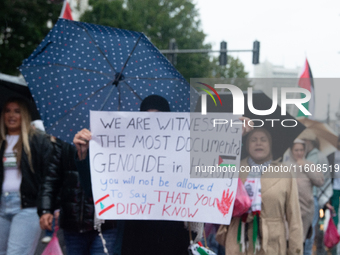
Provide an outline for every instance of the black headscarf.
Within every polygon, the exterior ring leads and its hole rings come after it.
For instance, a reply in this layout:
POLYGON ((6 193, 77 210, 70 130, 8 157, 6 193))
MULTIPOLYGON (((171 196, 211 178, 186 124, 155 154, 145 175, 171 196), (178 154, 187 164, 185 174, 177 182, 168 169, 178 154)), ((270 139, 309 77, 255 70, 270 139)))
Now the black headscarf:
POLYGON ((164 98, 158 95, 150 95, 143 100, 140 107, 140 111, 147 111, 152 109, 157 110, 163 112, 170 112, 170 107, 168 101, 164 98))

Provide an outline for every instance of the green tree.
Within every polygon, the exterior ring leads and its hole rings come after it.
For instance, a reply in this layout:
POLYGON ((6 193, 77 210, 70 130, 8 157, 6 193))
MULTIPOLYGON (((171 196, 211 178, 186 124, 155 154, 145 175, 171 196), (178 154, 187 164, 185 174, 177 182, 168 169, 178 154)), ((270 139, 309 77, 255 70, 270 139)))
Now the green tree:
POLYGON ((62 4, 57 2, 55 4, 48 0, 0 0, 0 7, 0 72, 15 75, 19 74, 18 68, 24 59, 28 57, 44 38, 50 30, 47 26, 47 21, 50 20, 54 24, 57 20, 61 10, 62 4))
MULTIPOLYGON (((153 43, 160 49, 167 49, 170 39, 175 38, 179 49, 210 49, 212 45, 203 43, 206 36, 200 27, 200 21, 198 13, 192 0, 89 0, 93 10, 87 12, 81 17, 81 21, 144 32, 153 43)), ((19 74, 18 68, 24 59, 28 57, 48 33, 50 29, 47 25, 47 21, 56 23, 62 7, 62 0, 1 0, 0 5, 0 55, 1 59, 0 66, 0 72, 14 75, 19 74)), ((220 68, 216 59, 211 60, 209 54, 196 54, 178 54, 176 67, 188 81, 192 78, 221 77, 245 77, 244 67, 238 59, 234 63, 229 55, 229 66, 220 68)))
MULTIPOLYGON (((175 38, 179 49, 208 49, 212 47, 208 44, 204 44, 204 40, 206 36, 201 29, 198 13, 192 0, 128 0, 124 1, 120 0, 89 0, 93 10, 84 13, 81 18, 82 21, 142 32, 148 37, 157 48, 162 49, 167 49, 170 39, 175 38)), ((212 70, 212 63, 209 58, 209 54, 178 54, 176 67, 183 76, 188 80, 195 77, 209 77, 212 70)))
POLYGON ((228 65, 226 66, 219 66, 218 58, 214 58, 213 61, 214 64, 211 76, 213 78, 218 78, 225 79, 225 82, 238 86, 239 88, 243 90, 247 90, 247 87, 251 86, 250 82, 248 79, 248 74, 249 73, 244 70, 244 65, 237 56, 237 58, 228 55, 228 65))

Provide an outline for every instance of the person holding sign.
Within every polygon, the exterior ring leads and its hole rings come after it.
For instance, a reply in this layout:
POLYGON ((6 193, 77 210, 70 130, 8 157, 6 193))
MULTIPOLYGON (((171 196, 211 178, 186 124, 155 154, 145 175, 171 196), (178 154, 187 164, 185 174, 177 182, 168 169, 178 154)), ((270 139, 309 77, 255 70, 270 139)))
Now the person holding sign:
POLYGON ((302 225, 296 180, 292 178, 290 173, 285 173, 269 171, 280 164, 272 159, 272 141, 271 136, 268 131, 262 128, 257 128, 248 134, 246 142, 246 148, 249 156, 241 161, 240 173, 240 177, 252 202, 249 212, 240 217, 233 217, 229 226, 221 225, 216 237, 220 244, 224 245, 226 254, 259 254, 303 254, 303 240, 302 225), (288 229, 288 241, 287 236, 286 226, 288 229))
MULTIPOLYGON (((188 229, 183 221, 145 220, 135 220, 131 221, 126 221, 125 224, 122 253, 127 254, 187 254, 190 242, 188 229)), ((88 187, 90 193, 91 181, 90 171, 88 165, 88 150, 89 146, 88 142, 92 137, 91 131, 84 129, 74 136, 74 143, 77 147, 77 153, 79 160, 80 158, 79 164, 84 163, 83 167, 79 165, 80 176, 84 187, 88 187)), ((142 101, 140 111, 157 112, 170 112, 170 108, 166 99, 156 95, 150 95, 142 101)), ((199 224, 190 224, 190 229, 197 233, 201 232, 203 223, 199 224)), ((247 124, 242 130, 244 133, 249 132, 252 128, 247 124)), ((242 118, 246 123, 248 123, 248 119, 242 118)))
POLYGON ((21 98, 10 98, 4 105, 1 113, 0 128, 0 153, 1 157, 0 172, 0 194, 1 198, 0 203, 0 254, 19 254, 23 255, 28 254, 34 254, 41 232, 37 210, 38 194, 44 173, 48 167, 51 150, 52 150, 50 142, 47 136, 31 126, 31 119, 28 102, 21 98))
MULTIPOLYGON (((188 253, 187 249, 190 242, 189 237, 189 233, 183 222, 175 221, 133 220, 135 221, 125 221, 123 242, 122 250, 122 254, 158 254, 183 254, 183 255, 188 253)), ((91 179, 89 166, 88 151, 89 146, 88 141, 91 140, 91 131, 84 129, 76 134, 73 141, 77 149, 77 155, 79 160, 77 165, 81 180, 82 186, 85 187, 88 194, 92 194, 91 185, 91 179)), ((170 112, 170 108, 167 100, 160 96, 156 95, 152 95, 147 97, 142 101, 140 111, 159 112, 170 112)))

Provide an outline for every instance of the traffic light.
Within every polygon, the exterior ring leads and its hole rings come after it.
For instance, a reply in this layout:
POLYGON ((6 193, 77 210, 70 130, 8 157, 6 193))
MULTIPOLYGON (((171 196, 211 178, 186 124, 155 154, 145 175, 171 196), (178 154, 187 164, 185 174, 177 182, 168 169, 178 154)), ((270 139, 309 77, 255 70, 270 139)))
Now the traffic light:
POLYGON ((224 66, 227 65, 228 60, 227 57, 227 51, 226 53, 227 47, 227 42, 223 41, 220 44, 220 51, 225 50, 225 52, 220 52, 219 60, 219 64, 220 66, 224 66))
MULTIPOLYGON (((177 54, 175 53, 170 53, 169 55, 168 53, 168 57, 167 55, 169 61, 174 65, 178 64, 177 63, 177 54)), ((178 49, 177 45, 176 40, 177 39, 173 38, 171 40, 170 38, 169 45, 169 50, 176 50, 178 49)))
POLYGON ((259 64, 259 60, 260 46, 260 42, 256 40, 255 42, 254 40, 253 47, 253 58, 252 63, 255 64, 259 64))

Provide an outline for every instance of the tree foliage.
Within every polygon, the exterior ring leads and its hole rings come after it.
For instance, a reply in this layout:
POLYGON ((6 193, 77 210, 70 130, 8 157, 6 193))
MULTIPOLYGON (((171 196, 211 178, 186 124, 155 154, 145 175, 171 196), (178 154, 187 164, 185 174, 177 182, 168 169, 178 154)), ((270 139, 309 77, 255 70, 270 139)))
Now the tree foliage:
MULTIPOLYGON (((199 14, 192 0, 89 0, 91 10, 86 11, 81 17, 81 21, 143 32, 158 49, 167 49, 171 38, 175 38, 179 49, 210 49, 211 45, 204 42, 206 36, 200 27, 199 14)), ((47 25, 47 21, 56 23, 62 7, 62 0, 0 0, 0 55, 1 59, 0 66, 0 72, 14 75, 19 74, 18 68, 24 59, 28 57, 48 33, 50 29, 47 25)), ((227 67, 220 67, 216 59, 212 59, 208 54, 198 53, 194 54, 178 54, 176 67, 188 81, 192 78, 221 77, 247 77, 243 64, 239 60, 229 56, 229 63, 227 67)))
POLYGON ((46 0, 0 0, 0 7, 0 72, 14 75, 19 74, 18 68, 24 59, 28 57, 44 38, 50 30, 47 26, 47 21, 50 20, 55 23, 60 13, 62 5, 61 3, 56 3, 46 0))
MULTIPOLYGON (((204 40, 206 36, 200 28, 200 22, 197 10, 192 0, 128 0, 124 1, 118 0, 93 0, 89 2, 93 10, 85 12, 80 21, 82 21, 142 32, 146 35, 157 48, 162 49, 167 49, 170 39, 175 38, 179 49, 203 49, 212 47, 208 44, 204 44, 204 40)), ((208 54, 178 54, 176 67, 183 76, 188 80, 195 77, 208 77, 212 70, 212 64, 209 58, 208 54)))

